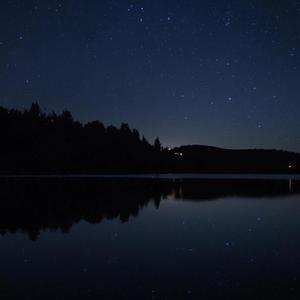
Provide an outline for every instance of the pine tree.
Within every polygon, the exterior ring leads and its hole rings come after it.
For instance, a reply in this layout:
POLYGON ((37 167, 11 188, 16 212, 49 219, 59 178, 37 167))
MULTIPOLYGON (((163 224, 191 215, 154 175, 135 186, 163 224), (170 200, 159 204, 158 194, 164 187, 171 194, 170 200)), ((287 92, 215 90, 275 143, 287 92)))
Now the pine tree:
POLYGON ((162 149, 161 144, 159 138, 157 137, 154 142, 154 148, 159 151, 161 151, 161 147, 162 149))

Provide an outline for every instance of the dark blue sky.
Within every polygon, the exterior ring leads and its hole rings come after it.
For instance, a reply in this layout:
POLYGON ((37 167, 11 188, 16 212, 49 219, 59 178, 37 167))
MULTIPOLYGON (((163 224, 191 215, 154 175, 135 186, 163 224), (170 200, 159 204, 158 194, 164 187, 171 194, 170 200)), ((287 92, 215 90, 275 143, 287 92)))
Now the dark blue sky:
POLYGON ((150 0, 146 1, 108 0, 79 0, 59 1, 3 0, 0 4, 0 105, 20 108, 29 106, 31 102, 38 101, 44 109, 59 111, 67 107, 77 119, 84 122, 95 119, 119 126, 121 122, 128 122, 131 127, 135 127, 151 141, 158 135, 165 146, 184 144, 205 144, 231 148, 276 148, 300 151, 300 1, 293 0, 211 1, 187 0, 150 0))

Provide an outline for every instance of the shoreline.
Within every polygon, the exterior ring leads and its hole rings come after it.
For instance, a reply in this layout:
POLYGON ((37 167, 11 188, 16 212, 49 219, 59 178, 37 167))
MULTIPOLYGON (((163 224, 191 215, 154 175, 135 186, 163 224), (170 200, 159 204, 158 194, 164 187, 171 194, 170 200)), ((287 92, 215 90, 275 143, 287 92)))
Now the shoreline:
POLYGON ((244 180, 300 180, 300 174, 296 174, 262 173, 165 173, 158 174, 150 173, 146 173, 144 174, 42 174, 38 175, 32 174, 25 174, 0 175, 0 179, 24 179, 29 178, 44 179, 75 178, 79 178, 86 179, 90 178, 107 179, 171 179, 169 180, 176 179, 214 179, 216 180, 221 179, 244 180))

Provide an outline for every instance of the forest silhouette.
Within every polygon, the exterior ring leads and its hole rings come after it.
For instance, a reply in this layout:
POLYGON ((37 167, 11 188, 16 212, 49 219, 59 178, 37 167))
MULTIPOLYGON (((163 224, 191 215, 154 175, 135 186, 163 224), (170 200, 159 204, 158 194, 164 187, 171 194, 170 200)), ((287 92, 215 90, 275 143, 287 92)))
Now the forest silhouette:
POLYGON ((150 144, 145 137, 140 135, 137 129, 131 129, 128 124, 124 123, 118 128, 112 125, 105 127, 100 121, 94 121, 83 124, 75 120, 70 112, 66 110, 59 114, 54 112, 50 113, 43 112, 37 102, 33 103, 29 109, 22 110, 0 108, 0 131, 1 137, 0 160, 0 174, 4 175, 39 174, 88 174, 141 173, 186 173, 221 172, 254 173, 299 173, 300 159, 300 154, 285 151, 269 150, 231 150, 197 145, 176 147, 172 149, 162 147, 159 138, 155 139, 154 143, 150 144))
POLYGON ((84 125, 74 120, 72 114, 66 110, 59 114, 53 112, 48 114, 42 112, 38 104, 34 102, 29 109, 22 111, 13 109, 9 110, 0 106, 0 125, 2 144, 0 152, 1 172, 13 174, 50 173, 80 173, 85 172, 89 173, 108 172, 138 172, 142 170, 148 172, 156 171, 161 156, 159 139, 155 140, 155 145, 151 145, 136 129, 130 129, 128 124, 122 123, 120 127, 110 126, 106 127, 99 121, 88 122, 84 125))

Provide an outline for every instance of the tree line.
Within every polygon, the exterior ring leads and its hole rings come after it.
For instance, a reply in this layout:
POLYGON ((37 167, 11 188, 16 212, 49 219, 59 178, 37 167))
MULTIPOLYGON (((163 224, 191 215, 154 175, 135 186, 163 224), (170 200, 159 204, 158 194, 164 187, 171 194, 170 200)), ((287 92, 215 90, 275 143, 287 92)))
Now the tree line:
POLYGON ((159 138, 155 139, 154 143, 150 144, 145 137, 140 135, 137 129, 131 129, 128 124, 124 123, 118 128, 114 126, 104 126, 100 121, 94 121, 83 124, 75 120, 70 112, 66 110, 59 114, 54 112, 48 113, 43 112, 37 103, 32 103, 31 107, 22 111, 0 107, 0 135, 1 139, 0 156, 0 174, 72 174, 161 173, 300 173, 300 154, 283 151, 258 149, 242 150, 234 150, 198 145, 188 145, 169 149, 162 147, 159 138))
POLYGON ((128 124, 124 123, 118 128, 112 125, 105 127, 100 121, 94 121, 83 124, 75 120, 70 112, 66 110, 59 114, 52 112, 48 114, 42 111, 38 103, 32 103, 31 108, 23 110, 0 108, 0 130, 1 138, 0 161, 0 172, 4 174, 11 173, 15 174, 58 173, 113 173, 136 172, 152 172, 161 171, 161 157, 168 153, 162 147, 158 137, 152 146, 136 129, 131 129, 128 124))

